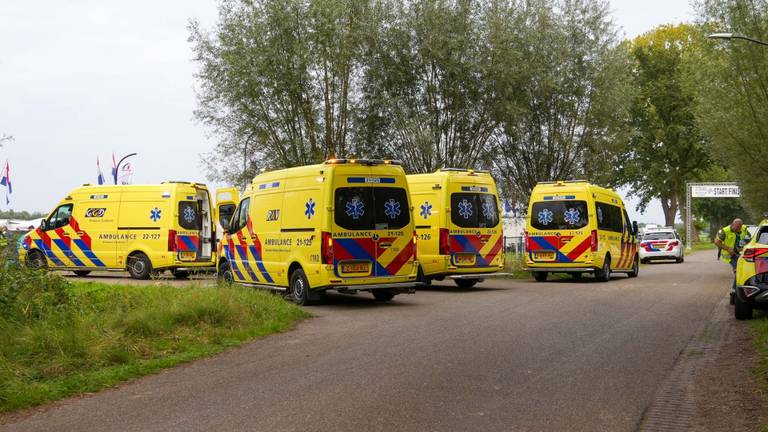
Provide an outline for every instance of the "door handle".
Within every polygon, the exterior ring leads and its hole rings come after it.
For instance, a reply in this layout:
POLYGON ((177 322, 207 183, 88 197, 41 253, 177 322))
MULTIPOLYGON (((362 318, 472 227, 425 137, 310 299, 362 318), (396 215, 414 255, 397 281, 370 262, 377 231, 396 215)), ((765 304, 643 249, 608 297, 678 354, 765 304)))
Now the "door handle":
POLYGON ((65 232, 61 232, 59 235, 62 237, 70 237, 70 235, 69 234, 65 232))
POLYGON ((85 235, 85 232, 81 231, 77 231, 76 233, 78 236, 82 236, 85 235))

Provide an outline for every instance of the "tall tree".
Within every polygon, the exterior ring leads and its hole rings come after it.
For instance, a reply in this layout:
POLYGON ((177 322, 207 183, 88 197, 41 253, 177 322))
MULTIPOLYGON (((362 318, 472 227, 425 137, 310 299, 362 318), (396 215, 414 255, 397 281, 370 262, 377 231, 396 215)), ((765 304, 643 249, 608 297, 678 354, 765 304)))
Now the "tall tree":
POLYGON ((686 183, 701 178, 710 166, 711 162, 705 138, 699 129, 694 114, 694 95, 689 85, 692 79, 689 66, 691 59, 703 43, 701 33, 690 24, 660 26, 626 44, 627 48, 634 58, 633 82, 637 90, 632 104, 630 121, 631 133, 629 141, 618 161, 620 167, 614 182, 631 186, 632 194, 640 198, 640 207, 644 208, 652 199, 660 199, 667 226, 673 226, 678 210, 685 219, 685 210, 680 201, 685 197, 686 183))
POLYGON ((421 1, 385 0, 380 3, 384 25, 380 26, 380 32, 369 39, 363 99, 364 108, 359 119, 360 138, 385 155, 402 159, 409 170, 415 172, 428 172, 444 166, 474 167, 487 161, 490 137, 497 124, 492 115, 491 93, 487 83, 488 55, 481 16, 483 2, 472 0, 439 0, 421 1))
POLYGON ((358 77, 355 66, 360 61, 361 43, 368 23, 369 2, 357 0, 262 0, 258 1, 224 0, 220 6, 218 24, 212 32, 207 32, 195 21, 190 24, 190 38, 200 70, 197 75, 199 88, 197 119, 210 126, 220 138, 217 148, 204 159, 211 179, 238 182, 253 176, 258 168, 278 168, 318 162, 331 155, 355 152, 349 144, 358 77), (221 170, 221 167, 243 166, 243 171, 221 170))
POLYGON ((622 141, 621 135, 626 114, 628 63, 624 52, 618 50, 614 27, 610 20, 607 2, 598 0, 519 0, 521 1, 492 1, 487 14, 489 46, 492 60, 490 64, 490 79, 495 99, 494 114, 501 126, 495 130, 494 163, 504 186, 508 185, 510 195, 517 201, 526 201, 531 189, 539 181, 587 177, 599 181, 607 179, 609 157, 622 141))
MULTIPOLYGON (((768 190, 765 186, 766 162, 768 158, 768 48, 741 40, 728 42, 709 41, 697 69, 697 117, 702 129, 711 138, 713 154, 728 170, 731 179, 740 181, 746 205, 758 215, 768 209, 768 190)), ((707 32, 726 31, 739 33, 763 40, 768 40, 768 2, 764 0, 705 0, 700 3, 699 10, 700 20, 707 24, 707 32)))

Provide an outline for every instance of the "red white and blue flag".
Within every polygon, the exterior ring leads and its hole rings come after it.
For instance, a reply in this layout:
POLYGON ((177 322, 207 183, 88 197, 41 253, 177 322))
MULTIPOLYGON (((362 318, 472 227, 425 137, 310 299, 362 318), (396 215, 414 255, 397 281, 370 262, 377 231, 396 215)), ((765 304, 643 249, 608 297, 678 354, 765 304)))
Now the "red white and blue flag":
POLYGON ((12 193, 12 184, 10 178, 10 172, 9 163, 10 162, 6 161, 5 168, 2 173, 2 177, 0 179, 0 186, 6 187, 6 204, 10 203, 9 195, 12 193))
POLYGON ((101 170, 99 158, 97 156, 97 181, 99 185, 103 185, 105 183, 105 179, 101 170))

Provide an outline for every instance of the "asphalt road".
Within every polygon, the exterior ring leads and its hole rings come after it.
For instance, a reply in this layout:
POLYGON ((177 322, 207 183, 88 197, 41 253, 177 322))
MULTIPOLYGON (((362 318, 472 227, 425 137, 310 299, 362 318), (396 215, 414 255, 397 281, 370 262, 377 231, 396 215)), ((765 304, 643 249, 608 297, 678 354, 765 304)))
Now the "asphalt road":
POLYGON ((704 252, 688 258, 685 264, 657 264, 642 267, 640 277, 632 280, 618 274, 610 283, 576 282, 489 281, 476 289, 460 290, 448 285, 397 298, 390 304, 374 303, 369 296, 330 296, 328 304, 309 308, 317 317, 304 322, 294 331, 260 340, 212 359, 204 360, 87 397, 70 400, 1 428, 10 431, 210 431, 214 430, 289 431, 634 431, 678 356, 699 327, 709 319, 717 302, 727 295, 730 274, 728 265, 716 262, 711 253, 704 252))

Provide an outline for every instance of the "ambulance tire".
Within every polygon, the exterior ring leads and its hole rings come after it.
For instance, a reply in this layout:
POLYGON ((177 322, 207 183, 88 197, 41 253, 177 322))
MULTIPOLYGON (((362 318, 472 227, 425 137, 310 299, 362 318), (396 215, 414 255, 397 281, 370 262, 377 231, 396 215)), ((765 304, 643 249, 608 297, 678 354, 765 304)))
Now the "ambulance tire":
POLYGON ((128 261, 127 270, 133 279, 144 280, 149 279, 152 273, 152 265, 150 260, 145 254, 138 252, 128 257, 128 261))
POLYGON ((633 265, 631 271, 627 273, 628 277, 633 278, 637 277, 639 274, 639 260, 637 256, 636 256, 633 262, 633 265))
POLYGON ((224 284, 228 285, 232 285, 234 282, 234 278, 232 270, 227 262, 222 262, 219 266, 217 274, 217 281, 224 284))
POLYGON ((184 280, 189 278, 190 276, 190 272, 185 270, 172 270, 171 272, 175 279, 184 280))
POLYGON ((27 266, 33 269, 47 269, 47 262, 44 255, 39 251, 35 250, 30 252, 26 260, 27 266))
POLYGON ((383 302, 389 301, 393 299, 395 295, 394 291, 390 289, 373 289, 372 293, 376 301, 383 302))
POLYGON ((547 280, 548 276, 548 272, 540 271, 534 271, 536 272, 532 272, 532 274, 534 278, 537 282, 544 282, 547 280))
POLYGON ((300 267, 291 274, 290 281, 290 285, 287 294, 289 300, 298 305, 306 305, 309 300, 309 283, 304 272, 300 267))
POLYGON ((89 270, 76 270, 72 272, 79 277, 84 277, 90 274, 92 272, 89 270))
POLYGON ((458 288, 467 289, 473 288, 479 281, 478 279, 454 279, 454 281, 458 288))
POLYGON ((737 320, 748 320, 752 319, 753 311, 753 306, 745 302, 740 299, 739 295, 734 295, 734 315, 737 320))
POLYGON ((611 276, 610 261, 610 257, 606 256, 604 260, 604 265, 602 269, 595 271, 595 279, 601 282, 606 282, 610 281, 611 276))

